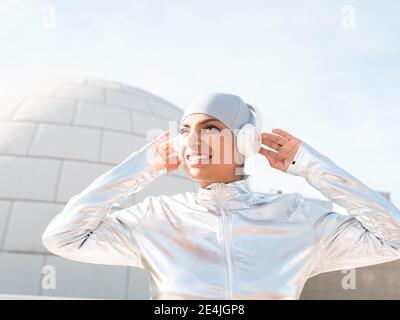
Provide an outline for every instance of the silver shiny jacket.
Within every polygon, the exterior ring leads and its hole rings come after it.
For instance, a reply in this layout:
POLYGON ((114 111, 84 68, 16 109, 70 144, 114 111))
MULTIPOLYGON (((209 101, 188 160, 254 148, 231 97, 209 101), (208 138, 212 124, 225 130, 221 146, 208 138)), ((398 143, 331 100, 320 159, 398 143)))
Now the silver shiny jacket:
POLYGON ((333 202, 347 209, 348 215, 340 214, 308 202, 298 193, 271 195, 250 191, 247 178, 229 183, 214 183, 205 189, 199 188, 196 193, 187 192, 169 196, 148 196, 143 201, 128 208, 117 207, 153 180, 166 173, 165 169, 158 169, 163 161, 149 142, 118 165, 96 179, 84 190, 70 199, 63 211, 53 218, 42 236, 43 244, 54 254, 77 261, 102 264, 138 266, 144 268, 149 274, 152 299, 298 299, 307 279, 319 273, 376 264, 400 259, 400 211, 388 200, 362 183, 303 141, 287 173, 302 177, 333 202))

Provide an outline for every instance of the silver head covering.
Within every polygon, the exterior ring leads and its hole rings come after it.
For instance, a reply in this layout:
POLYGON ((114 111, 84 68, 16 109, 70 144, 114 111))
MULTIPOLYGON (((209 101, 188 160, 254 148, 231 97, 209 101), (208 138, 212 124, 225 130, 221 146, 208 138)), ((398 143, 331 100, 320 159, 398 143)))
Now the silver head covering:
POLYGON ((207 114, 223 122, 232 132, 236 133, 243 125, 247 123, 255 123, 254 117, 246 103, 238 96, 226 93, 209 93, 204 95, 198 96, 191 100, 187 106, 181 119, 181 123, 190 115, 196 113, 202 113, 207 114))

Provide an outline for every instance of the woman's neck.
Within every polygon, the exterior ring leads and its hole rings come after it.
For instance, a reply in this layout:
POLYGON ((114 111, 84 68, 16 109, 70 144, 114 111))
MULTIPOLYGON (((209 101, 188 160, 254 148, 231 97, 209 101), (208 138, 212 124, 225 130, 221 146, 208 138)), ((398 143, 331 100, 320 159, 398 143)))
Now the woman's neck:
POLYGON ((207 180, 205 181, 201 181, 199 182, 199 186, 204 189, 208 187, 210 184, 219 182, 220 183, 225 183, 225 184, 240 180, 241 180, 245 178, 242 176, 236 176, 235 178, 227 179, 226 180, 212 181, 207 180))

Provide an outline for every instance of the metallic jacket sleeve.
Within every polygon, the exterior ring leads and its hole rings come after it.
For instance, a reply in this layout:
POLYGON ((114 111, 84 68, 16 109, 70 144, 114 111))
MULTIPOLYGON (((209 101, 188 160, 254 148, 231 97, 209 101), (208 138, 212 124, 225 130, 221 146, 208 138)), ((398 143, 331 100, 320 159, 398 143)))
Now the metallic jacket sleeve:
POLYGON ((138 151, 133 152, 130 156, 113 168, 96 179, 84 190, 70 199, 62 211, 52 219, 42 236, 43 243, 48 250, 53 253, 69 259, 84 262, 115 265, 128 265, 137 266, 137 254, 134 236, 134 230, 148 212, 150 197, 148 197, 142 202, 125 209, 116 210, 112 207, 117 206, 132 194, 139 191, 158 176, 167 173, 162 159, 153 146, 152 142, 149 142, 138 151))
POLYGON ((347 210, 347 215, 331 212, 324 212, 315 219, 315 229, 320 239, 320 256, 319 261, 310 276, 329 271, 353 268, 392 261, 400 258, 400 211, 388 200, 379 193, 371 189, 334 163, 333 161, 318 152, 303 141, 293 161, 286 172, 304 177, 308 183, 325 195, 328 199, 347 210))

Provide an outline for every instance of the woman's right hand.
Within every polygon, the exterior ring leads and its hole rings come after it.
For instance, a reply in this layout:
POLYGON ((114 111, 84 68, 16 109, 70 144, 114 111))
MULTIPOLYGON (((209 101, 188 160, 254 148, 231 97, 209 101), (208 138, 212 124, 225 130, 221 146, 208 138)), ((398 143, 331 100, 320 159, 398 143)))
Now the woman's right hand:
POLYGON ((168 140, 171 135, 171 130, 166 131, 156 138, 155 138, 153 142, 157 152, 158 152, 164 161, 164 165, 168 172, 174 171, 178 169, 180 164, 180 160, 176 153, 177 151, 174 147, 174 138, 168 140))

